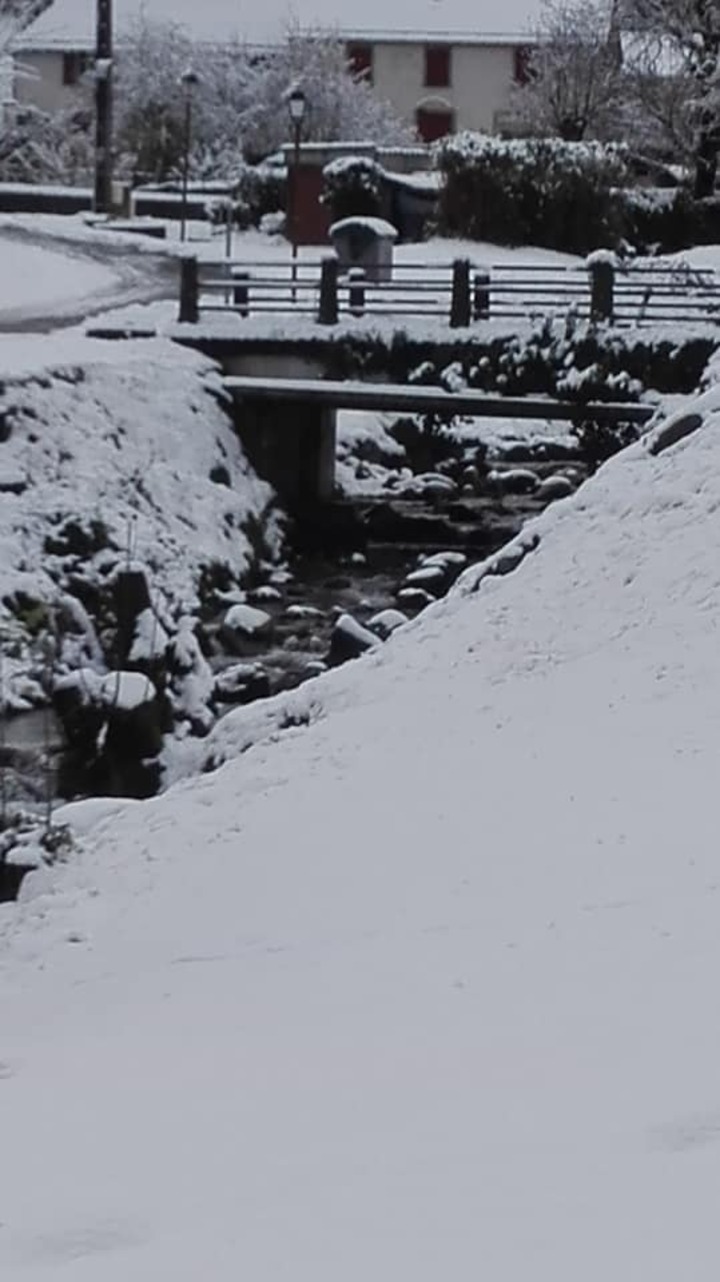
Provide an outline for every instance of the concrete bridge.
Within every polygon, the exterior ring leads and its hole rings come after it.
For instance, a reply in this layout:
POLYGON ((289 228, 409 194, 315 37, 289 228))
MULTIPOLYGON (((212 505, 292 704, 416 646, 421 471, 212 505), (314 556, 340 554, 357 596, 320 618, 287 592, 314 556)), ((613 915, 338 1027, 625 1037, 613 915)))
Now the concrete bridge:
POLYGON ((655 412, 652 406, 630 403, 579 404, 538 398, 504 398, 473 391, 453 393, 434 387, 284 377, 228 375, 223 382, 238 408, 236 419, 239 434, 258 473, 272 484, 290 508, 331 499, 335 481, 336 414, 338 409, 369 410, 474 417, 533 419, 574 423, 593 422, 600 424, 646 423, 655 412))

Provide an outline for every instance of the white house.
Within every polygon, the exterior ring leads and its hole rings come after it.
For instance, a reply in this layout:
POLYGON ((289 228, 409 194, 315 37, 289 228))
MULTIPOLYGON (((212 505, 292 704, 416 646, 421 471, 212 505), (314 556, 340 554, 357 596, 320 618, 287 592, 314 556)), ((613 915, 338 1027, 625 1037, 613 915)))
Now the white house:
MULTIPOLYGON (((523 77, 533 22, 538 18, 539 0, 398 0, 390 7, 382 0, 366 0, 362 5, 334 0, 299 0, 290 8, 285 0, 268 0, 262 5, 241 0, 113 0, 114 24, 117 35, 141 12, 149 18, 181 24, 194 38, 215 43, 237 41, 265 48, 283 37, 286 30, 329 30, 345 43, 352 66, 369 79, 379 96, 385 99, 429 141, 455 129, 497 130, 502 120, 513 84, 523 77)), ((96 0, 57 0, 15 41, 16 54, 38 74, 16 82, 17 97, 51 111, 70 104, 82 73, 92 64, 96 0)))

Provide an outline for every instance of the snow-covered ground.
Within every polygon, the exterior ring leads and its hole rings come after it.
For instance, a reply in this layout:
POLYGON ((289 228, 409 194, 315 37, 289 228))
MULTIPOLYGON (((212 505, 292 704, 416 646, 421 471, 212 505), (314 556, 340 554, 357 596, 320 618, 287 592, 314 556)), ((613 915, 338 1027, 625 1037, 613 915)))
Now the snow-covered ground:
POLYGON ((2 296, 0 300, 0 331, 12 331, 21 329, 48 332, 58 325, 72 323, 93 312, 143 299, 173 296, 177 289, 176 274, 171 263, 156 252, 151 258, 147 245, 141 245, 135 236, 117 238, 83 227, 82 235, 74 219, 67 220, 76 229, 73 236, 60 218, 19 219, 0 215, 0 278, 2 282, 2 296))
POLYGON ((0 239, 0 273, 3 282, 2 299, 4 308, 33 307, 40 303, 53 305, 111 289, 116 279, 110 269, 96 263, 72 261, 65 255, 34 245, 30 245, 0 239))
POLYGON ((497 1282, 715 1281, 718 1265, 715 1191, 720 1174, 716 976, 720 959, 714 793, 720 726, 714 695, 720 622, 717 474, 720 463, 720 394, 715 387, 698 404, 702 429, 659 454, 642 441, 608 463, 574 498, 554 505, 521 537, 528 554, 507 577, 469 570, 452 596, 394 635, 383 649, 268 705, 232 713, 212 735, 225 766, 147 803, 94 802, 67 808, 83 838, 68 864, 29 878, 21 905, 3 908, 0 986, 0 1264, 12 1282, 125 1282, 128 1276, 185 1282, 245 1275, 257 1282, 359 1282, 391 1276, 425 1282, 475 1273, 497 1282))

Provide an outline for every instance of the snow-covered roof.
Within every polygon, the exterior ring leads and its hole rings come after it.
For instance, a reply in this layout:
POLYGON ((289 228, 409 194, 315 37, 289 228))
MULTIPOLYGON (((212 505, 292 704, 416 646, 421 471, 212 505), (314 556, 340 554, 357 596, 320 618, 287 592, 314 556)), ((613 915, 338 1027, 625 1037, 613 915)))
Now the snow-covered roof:
MULTIPOLYGON (((397 0, 390 16, 383 0, 368 0, 361 8, 341 7, 333 0, 274 0, 262 5, 252 5, 235 0, 114 0, 114 28, 119 32, 142 12, 149 18, 183 25, 197 39, 227 42, 236 39, 255 44, 273 43, 290 25, 306 29, 332 29, 344 37, 380 40, 453 38, 463 42, 499 43, 527 33, 538 13, 540 0, 482 0, 474 4, 469 0, 397 0)), ((94 45, 95 0, 56 0, 17 41, 17 49, 88 48, 94 45)))

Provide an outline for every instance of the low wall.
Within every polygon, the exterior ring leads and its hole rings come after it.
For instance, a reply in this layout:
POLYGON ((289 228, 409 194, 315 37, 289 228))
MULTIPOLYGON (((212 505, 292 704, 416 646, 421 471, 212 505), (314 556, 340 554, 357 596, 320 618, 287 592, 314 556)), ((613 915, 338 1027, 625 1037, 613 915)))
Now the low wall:
POLYGON ((93 189, 18 183, 0 183, 0 213, 47 213, 68 215, 92 210, 94 197, 93 189))

